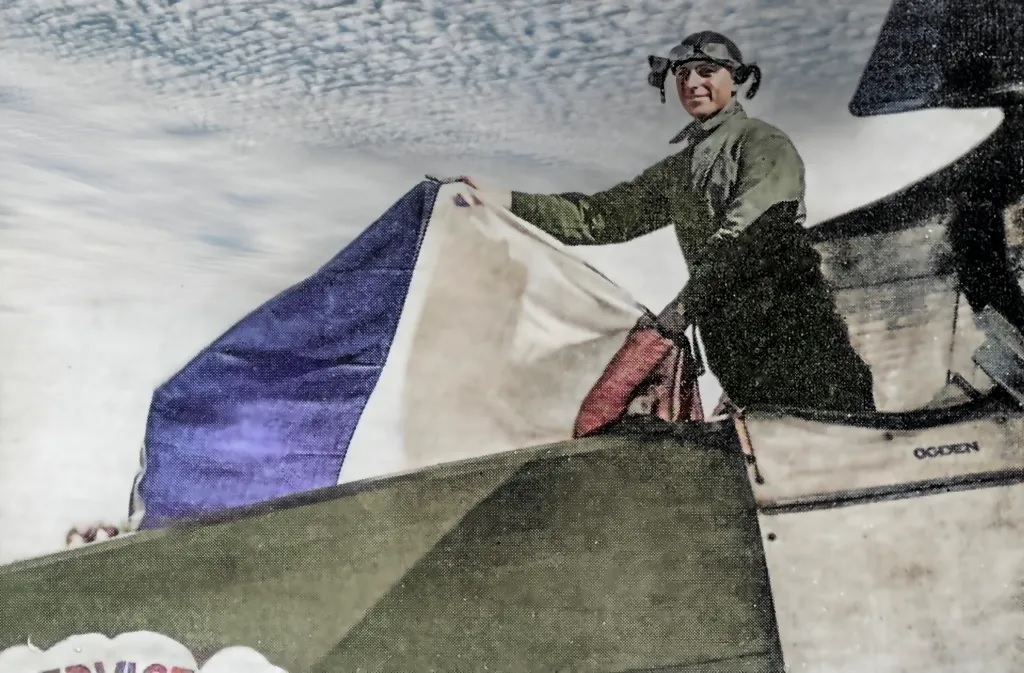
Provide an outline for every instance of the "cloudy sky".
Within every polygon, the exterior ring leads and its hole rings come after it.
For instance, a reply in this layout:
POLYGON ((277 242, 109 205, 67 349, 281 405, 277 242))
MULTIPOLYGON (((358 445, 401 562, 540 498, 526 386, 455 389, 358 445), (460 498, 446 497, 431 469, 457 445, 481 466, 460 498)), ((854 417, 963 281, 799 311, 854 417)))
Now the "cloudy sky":
MULTIPOLYGON (((888 0, 847 3, 800 0, 647 2, 510 0, 332 1, 15 0, 0 4, 0 408, 0 563, 56 550, 70 524, 123 517, 152 389, 242 314, 317 268, 426 174, 472 174, 489 185, 540 191, 595 190, 632 176, 670 151, 667 140, 686 122, 670 91, 665 106, 646 82, 646 55, 666 51, 688 32, 711 27, 731 35, 764 72, 761 92, 746 108, 790 133, 808 164, 808 209, 812 223, 891 192, 961 154, 998 124, 997 113, 933 111, 873 120, 854 120, 845 109, 888 7, 888 0)), ((629 244, 585 252, 601 269, 651 307, 660 308, 685 281, 685 268, 667 230, 629 244)))

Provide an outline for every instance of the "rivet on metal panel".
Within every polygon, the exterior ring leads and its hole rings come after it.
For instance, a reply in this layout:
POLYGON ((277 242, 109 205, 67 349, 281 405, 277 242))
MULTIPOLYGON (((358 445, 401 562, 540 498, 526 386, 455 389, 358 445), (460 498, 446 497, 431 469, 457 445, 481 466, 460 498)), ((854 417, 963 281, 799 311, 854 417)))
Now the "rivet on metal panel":
POLYGON ((776 536, 777 537, 775 533, 768 533, 767 538, 770 542, 776 540, 776 536))

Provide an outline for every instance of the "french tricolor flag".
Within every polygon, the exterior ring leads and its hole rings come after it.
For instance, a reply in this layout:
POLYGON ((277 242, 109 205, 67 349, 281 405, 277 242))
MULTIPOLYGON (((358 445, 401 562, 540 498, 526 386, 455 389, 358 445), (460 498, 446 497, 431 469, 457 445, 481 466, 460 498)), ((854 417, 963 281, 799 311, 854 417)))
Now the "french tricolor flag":
POLYGON ((138 528, 156 528, 177 520, 342 483, 412 471, 432 465, 565 440, 621 414, 633 391, 624 389, 661 376, 662 389, 675 378, 675 404, 655 412, 663 418, 694 417, 691 401, 679 403, 679 349, 652 330, 637 328, 647 309, 566 247, 463 182, 428 179, 414 187, 322 268, 243 318, 155 391, 148 416, 141 466, 133 491, 133 517, 138 528), (460 208, 456 199, 479 196, 484 204, 460 208), (611 417, 600 406, 618 395, 611 417))

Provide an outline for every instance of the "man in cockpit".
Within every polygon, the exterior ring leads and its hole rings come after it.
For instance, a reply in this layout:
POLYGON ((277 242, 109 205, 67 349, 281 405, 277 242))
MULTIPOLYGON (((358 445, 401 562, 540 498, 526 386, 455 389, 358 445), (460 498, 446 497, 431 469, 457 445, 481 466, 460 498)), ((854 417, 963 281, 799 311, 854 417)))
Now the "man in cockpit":
POLYGON ((734 406, 780 406, 855 412, 874 410, 872 373, 850 343, 848 328, 836 309, 833 293, 821 271, 820 258, 805 232, 804 163, 790 138, 778 128, 747 115, 736 96, 741 86, 752 79, 746 95, 751 99, 761 82, 759 66, 745 63, 736 43, 716 32, 702 31, 688 36, 663 59, 651 57, 649 82, 664 93, 665 80, 671 72, 680 104, 693 120, 670 141, 680 149, 631 179, 592 194, 569 193, 541 194, 513 191, 507 204, 512 212, 569 245, 604 245, 628 241, 664 227, 673 226, 689 271, 689 282, 657 318, 658 327, 669 336, 681 334, 692 322, 700 330, 709 365, 734 406))

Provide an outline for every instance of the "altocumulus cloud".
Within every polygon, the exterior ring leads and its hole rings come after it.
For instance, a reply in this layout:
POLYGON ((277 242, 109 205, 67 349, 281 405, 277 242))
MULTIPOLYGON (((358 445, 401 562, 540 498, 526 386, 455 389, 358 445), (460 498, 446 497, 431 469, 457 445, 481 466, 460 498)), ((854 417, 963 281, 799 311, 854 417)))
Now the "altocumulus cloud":
POLYGON ((125 2, 66 2, 14 3, 0 12, 4 43, 50 53, 68 61, 129 67, 136 80, 160 92, 209 98, 230 108, 234 123, 322 142, 416 153, 475 153, 485 142, 487 151, 561 163, 568 154, 584 161, 606 162, 664 116, 645 80, 646 54, 667 49, 689 31, 711 26, 729 33, 766 68, 765 96, 781 92, 809 103, 820 100, 821 84, 833 91, 856 80, 889 3, 876 0, 858 4, 804 0, 789 3, 588 1, 582 3, 475 0, 408 2, 380 0, 370 2, 147 1, 125 2))
POLYGON ((889 0, 775 2, 691 0, 676 2, 605 0, 571 3, 558 1, 428 0, 416 3, 393 0, 310 1, 110 0, 94 3, 50 1, 10 3, 0 10, 0 37, 5 45, 79 65, 82 85, 107 70, 146 88, 193 120, 192 130, 220 126, 249 141, 273 138, 404 161, 434 161, 435 171, 451 165, 437 157, 460 158, 456 171, 481 165, 503 176, 500 166, 531 167, 559 177, 556 186, 538 180, 522 184, 568 189, 593 188, 641 169, 667 152, 665 141, 684 122, 673 100, 663 107, 646 81, 646 54, 665 51, 689 31, 710 27, 732 35, 765 72, 765 81, 751 110, 791 132, 816 169, 810 178, 809 209, 813 220, 890 190, 865 186, 866 171, 850 158, 850 152, 931 148, 928 160, 905 152, 870 184, 904 183, 933 167, 937 151, 946 160, 978 138, 973 116, 934 115, 936 125, 893 119, 871 124, 851 120, 845 108, 888 7, 889 0), (841 126, 843 142, 826 156, 813 156, 822 132, 833 134, 841 126), (847 199, 831 208, 830 195, 842 190, 847 199), (940 117, 948 137, 932 138, 940 117), (848 171, 834 174, 825 164, 848 171))
MULTIPOLYGON (((122 517, 152 389, 237 318, 325 261, 426 173, 471 173, 503 186, 546 190, 599 189, 634 174, 672 149, 666 143, 685 121, 670 92, 666 106, 646 83, 646 55, 665 51, 691 30, 714 28, 732 35, 766 73, 761 92, 747 108, 790 132, 808 161, 808 210, 812 222, 883 195, 954 158, 995 126, 997 114, 937 111, 869 121, 851 119, 845 108, 888 7, 888 0, 862 2, 594 2, 447 0, 354 2, 103 0, 91 2, 28 0, 0 4, 0 40, 5 54, 0 76, 0 192, 0 351, 0 562, 55 550, 71 523, 122 517)), ((687 276, 667 231, 629 244, 584 253, 648 305, 658 308, 674 294, 687 276)))

